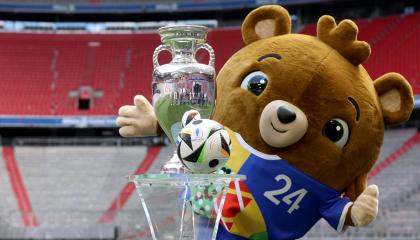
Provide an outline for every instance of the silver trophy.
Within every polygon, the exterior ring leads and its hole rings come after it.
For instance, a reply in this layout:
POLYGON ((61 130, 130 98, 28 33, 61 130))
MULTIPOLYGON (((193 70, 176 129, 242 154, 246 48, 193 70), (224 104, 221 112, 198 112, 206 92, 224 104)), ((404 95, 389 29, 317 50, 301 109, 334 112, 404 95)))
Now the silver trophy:
MULTIPOLYGON (((172 26, 160 28, 158 31, 163 44, 156 48, 153 55, 153 64, 154 66, 152 88, 154 109, 159 124, 170 140, 175 150, 177 136, 182 127, 181 120, 184 113, 190 110, 195 110, 199 112, 202 118, 210 118, 214 107, 214 101, 215 97, 214 88, 215 69, 214 68, 214 52, 211 46, 205 43, 207 34, 207 27, 201 26, 183 25, 185 26, 172 26), (195 57, 196 52, 201 49, 208 50, 209 56, 209 65, 198 63, 195 57), (169 51, 172 55, 172 60, 169 64, 160 65, 158 61, 158 56, 161 51, 169 51)), ((173 172, 183 172, 183 165, 179 160, 175 152, 173 156, 162 168, 162 172, 168 173, 173 172)))

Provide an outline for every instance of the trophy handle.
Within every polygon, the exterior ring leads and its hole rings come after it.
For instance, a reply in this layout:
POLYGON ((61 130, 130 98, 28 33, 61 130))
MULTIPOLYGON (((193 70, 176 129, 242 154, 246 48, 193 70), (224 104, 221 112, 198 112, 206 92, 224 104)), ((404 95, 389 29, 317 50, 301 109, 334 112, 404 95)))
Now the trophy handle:
POLYGON ((158 56, 161 51, 167 51, 171 52, 170 49, 170 47, 166 45, 161 45, 159 46, 155 49, 155 50, 153 54, 153 63, 154 69, 155 69, 160 66, 159 62, 158 61, 158 56))
POLYGON ((214 68, 215 58, 214 50, 213 49, 209 44, 205 43, 203 44, 199 44, 196 50, 196 52, 200 49, 204 49, 208 51, 209 55, 209 64, 207 64, 214 68))

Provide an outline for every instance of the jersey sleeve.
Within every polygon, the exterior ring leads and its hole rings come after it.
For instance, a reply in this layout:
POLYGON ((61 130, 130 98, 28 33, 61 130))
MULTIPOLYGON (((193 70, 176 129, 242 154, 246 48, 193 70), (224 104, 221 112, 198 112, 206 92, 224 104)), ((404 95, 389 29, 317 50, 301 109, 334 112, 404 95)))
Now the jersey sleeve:
POLYGON ((321 216, 330 224, 330 226, 337 230, 339 232, 343 231, 344 224, 348 210, 352 203, 350 199, 345 197, 338 197, 328 201, 324 204, 321 206, 320 211, 321 216))

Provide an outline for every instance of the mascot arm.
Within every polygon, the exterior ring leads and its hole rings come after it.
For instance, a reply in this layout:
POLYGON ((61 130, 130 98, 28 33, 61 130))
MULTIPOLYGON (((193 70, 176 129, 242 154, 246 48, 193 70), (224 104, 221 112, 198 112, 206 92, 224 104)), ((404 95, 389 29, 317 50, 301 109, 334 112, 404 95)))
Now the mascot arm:
POLYGON ((335 229, 339 232, 343 231, 345 229, 345 225, 349 225, 359 227, 368 225, 371 222, 376 218, 378 210, 378 187, 375 185, 371 185, 362 192, 353 203, 348 197, 340 197, 326 201, 324 205, 320 209, 320 213, 323 218, 335 229))
POLYGON ((339 232, 343 231, 347 216, 349 210, 352 205, 353 204, 349 198, 340 196, 332 199, 327 200, 321 207, 319 211, 321 215, 329 224, 334 229, 339 232))
POLYGON ((162 132, 162 131, 158 123, 152 106, 148 100, 142 95, 138 95, 134 97, 134 105, 130 105, 122 106, 119 110, 119 115, 115 123, 120 127, 119 132, 121 136, 126 137, 137 137, 152 136, 157 135, 162 132))

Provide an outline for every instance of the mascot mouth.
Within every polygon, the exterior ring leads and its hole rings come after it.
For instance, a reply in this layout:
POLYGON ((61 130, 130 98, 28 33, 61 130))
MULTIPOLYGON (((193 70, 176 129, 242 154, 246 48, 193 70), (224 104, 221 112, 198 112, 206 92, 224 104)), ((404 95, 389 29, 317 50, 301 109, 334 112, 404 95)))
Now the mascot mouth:
POLYGON ((259 128, 260 134, 263 140, 269 145, 276 148, 281 148, 289 146, 297 142, 304 136, 307 131, 308 127, 308 122, 305 114, 299 108, 292 104, 286 101, 280 100, 274 100, 265 106, 261 114, 259 122, 259 128), (287 111, 278 111, 282 107, 287 108, 291 112, 295 112, 293 118, 283 118, 284 116, 282 114, 287 111))
POLYGON ((272 122, 270 122, 273 129, 277 132, 281 133, 285 133, 289 130, 279 130, 275 128, 272 122))

